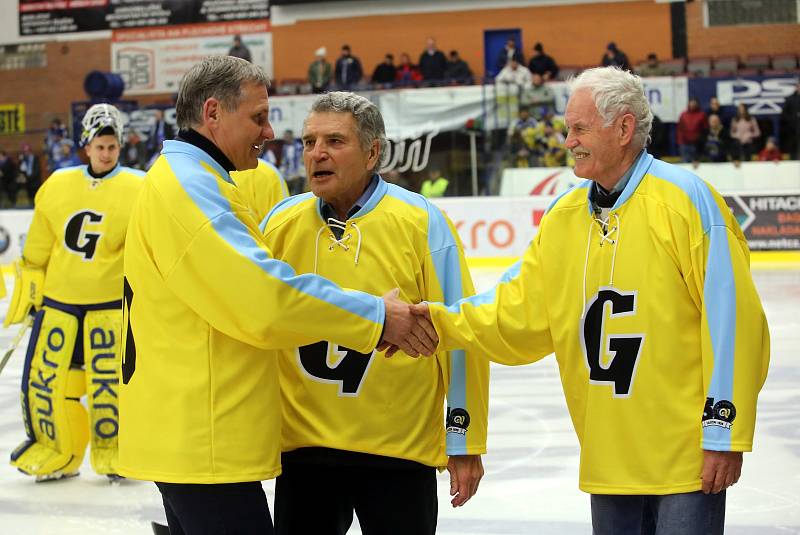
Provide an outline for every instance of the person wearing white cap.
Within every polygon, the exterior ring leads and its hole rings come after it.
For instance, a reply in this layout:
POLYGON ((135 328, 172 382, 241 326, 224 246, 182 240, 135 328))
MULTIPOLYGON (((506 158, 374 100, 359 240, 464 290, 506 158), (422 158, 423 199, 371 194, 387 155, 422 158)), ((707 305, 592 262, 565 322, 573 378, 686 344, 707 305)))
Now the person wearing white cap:
POLYGON ((326 59, 326 55, 327 51, 325 46, 320 46, 315 52, 315 59, 310 65, 308 71, 308 79, 313 93, 323 93, 328 89, 332 76, 332 65, 326 59))

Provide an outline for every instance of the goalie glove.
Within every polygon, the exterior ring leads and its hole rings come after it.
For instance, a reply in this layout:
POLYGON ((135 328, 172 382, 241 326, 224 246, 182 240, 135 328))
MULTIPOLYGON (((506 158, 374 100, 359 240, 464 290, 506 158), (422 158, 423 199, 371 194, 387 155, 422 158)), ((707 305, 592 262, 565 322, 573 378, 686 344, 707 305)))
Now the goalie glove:
POLYGON ((43 299, 43 288, 45 276, 44 270, 24 265, 24 260, 18 260, 13 263, 14 275, 14 288, 5 320, 3 326, 7 327, 13 324, 21 323, 27 315, 37 310, 41 307, 43 299))

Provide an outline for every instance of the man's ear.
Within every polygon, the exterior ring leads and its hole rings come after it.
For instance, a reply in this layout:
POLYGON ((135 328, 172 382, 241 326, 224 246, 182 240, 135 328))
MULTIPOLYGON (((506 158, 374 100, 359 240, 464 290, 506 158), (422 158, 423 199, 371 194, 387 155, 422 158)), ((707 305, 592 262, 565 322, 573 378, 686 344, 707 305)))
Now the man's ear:
POLYGON ((215 97, 210 97, 203 103, 203 124, 211 128, 215 128, 218 124, 220 119, 221 109, 220 103, 215 97))
POLYGON ((372 172, 374 173, 378 172, 378 168, 381 162, 379 161, 380 153, 380 140, 377 139, 373 141, 372 145, 369 150, 367 162, 367 168, 371 168, 372 172))
POLYGON ((635 131, 636 121, 634 115, 626 112, 620 119, 620 124, 619 139, 620 145, 624 146, 630 144, 635 131))

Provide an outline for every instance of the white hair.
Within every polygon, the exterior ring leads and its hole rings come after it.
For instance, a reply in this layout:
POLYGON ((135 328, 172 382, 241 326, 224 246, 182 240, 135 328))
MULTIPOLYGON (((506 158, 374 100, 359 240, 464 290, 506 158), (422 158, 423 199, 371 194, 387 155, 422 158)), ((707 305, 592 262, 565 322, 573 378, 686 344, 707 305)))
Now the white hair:
POLYGON ((640 149, 645 147, 650 140, 650 133, 653 119, 653 115, 640 77, 617 67, 612 66, 588 69, 568 82, 571 95, 579 90, 586 89, 590 91, 597 109, 604 122, 604 126, 608 126, 622 114, 629 113, 635 117, 635 126, 632 142, 634 146, 640 149))

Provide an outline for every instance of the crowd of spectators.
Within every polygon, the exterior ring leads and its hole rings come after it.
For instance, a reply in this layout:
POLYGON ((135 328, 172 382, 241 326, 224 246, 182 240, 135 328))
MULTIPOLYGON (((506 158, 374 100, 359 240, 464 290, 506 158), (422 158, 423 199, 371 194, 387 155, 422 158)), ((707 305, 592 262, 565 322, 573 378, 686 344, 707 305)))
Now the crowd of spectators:
POLYGON ((565 145, 566 129, 564 122, 555 116, 552 110, 544 110, 539 118, 535 117, 528 107, 523 106, 519 108, 517 120, 511 122, 507 132, 507 146, 511 167, 560 167, 568 164, 569 155, 565 145))

